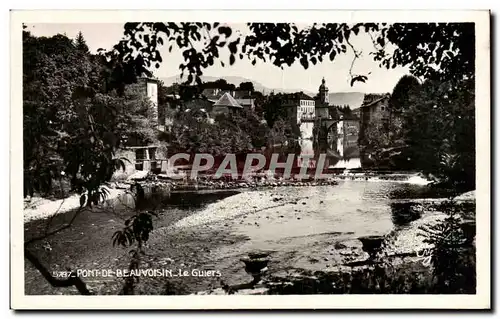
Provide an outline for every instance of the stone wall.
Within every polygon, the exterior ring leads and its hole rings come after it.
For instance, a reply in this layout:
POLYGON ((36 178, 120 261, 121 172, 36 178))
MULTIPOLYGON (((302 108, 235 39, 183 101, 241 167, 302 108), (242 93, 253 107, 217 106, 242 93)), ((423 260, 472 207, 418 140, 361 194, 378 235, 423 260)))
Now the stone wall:
POLYGON ((117 170, 113 175, 112 180, 124 180, 126 179, 136 171, 135 166, 136 157, 135 150, 131 149, 121 149, 116 152, 116 158, 125 158, 124 162, 125 166, 125 170, 121 169, 117 170))

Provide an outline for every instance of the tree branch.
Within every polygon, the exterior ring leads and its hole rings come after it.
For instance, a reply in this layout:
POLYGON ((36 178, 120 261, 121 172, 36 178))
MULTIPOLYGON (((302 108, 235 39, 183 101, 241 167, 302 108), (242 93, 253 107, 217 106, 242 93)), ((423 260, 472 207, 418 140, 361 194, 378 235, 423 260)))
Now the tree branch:
POLYGON ((86 209, 79 209, 77 210, 72 218, 69 223, 55 230, 50 232, 46 232, 44 235, 37 237, 32 238, 29 240, 25 242, 25 250, 27 246, 28 245, 36 241, 38 241, 44 239, 53 235, 61 231, 70 227, 76 218, 81 212, 85 210, 86 209))
POLYGON ((354 76, 352 72, 352 70, 354 66, 355 61, 359 58, 360 58, 362 52, 358 52, 350 42, 347 38, 346 41, 346 42, 353 51, 354 55, 353 59, 351 63, 349 71, 349 76, 350 74, 351 79, 355 77, 354 76))
POLYGON ((69 278, 65 279, 58 279, 52 276, 52 275, 42 264, 36 257, 35 255, 28 250, 26 244, 25 245, 24 254, 25 258, 29 260, 35 268, 37 268, 44 278, 54 287, 69 287, 73 286, 83 295, 91 295, 91 293, 88 289, 85 283, 81 278, 77 277, 75 272, 71 272, 69 278))

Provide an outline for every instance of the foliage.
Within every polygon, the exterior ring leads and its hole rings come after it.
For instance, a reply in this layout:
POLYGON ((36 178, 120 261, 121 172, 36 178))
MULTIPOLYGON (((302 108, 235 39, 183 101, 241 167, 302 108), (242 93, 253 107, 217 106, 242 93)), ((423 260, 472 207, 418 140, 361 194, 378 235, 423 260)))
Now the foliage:
POLYGON ((473 80, 446 81, 428 80, 421 84, 416 78, 406 75, 397 83, 389 100, 389 117, 387 122, 372 121, 363 132, 361 146, 365 152, 370 155, 376 166, 389 166, 407 169, 418 169, 433 176, 447 186, 466 190, 475 188, 475 137, 474 84, 473 80))
POLYGON ((396 48, 391 56, 383 56, 380 50, 375 56, 384 66, 393 68, 398 65, 409 66, 412 75, 426 79, 441 81, 452 81, 473 80, 475 71, 475 28, 474 23, 398 23, 381 30, 382 36, 377 38, 377 43, 384 47, 384 36, 388 42, 394 44, 396 48))
POLYGON ((292 143, 294 141, 300 136, 300 130, 298 126, 292 123, 288 120, 284 119, 280 117, 275 121, 273 126, 270 132, 270 136, 269 137, 271 145, 292 143))
MULTIPOLYGON (((142 71, 147 71, 152 67, 158 67, 163 60, 159 48, 163 46, 168 47, 170 52, 174 45, 181 49, 184 61, 179 67, 182 73, 188 73, 187 82, 201 84, 200 77, 205 69, 214 65, 218 59, 222 66, 229 62, 230 66, 238 59, 248 58, 254 65, 258 61, 269 62, 279 67, 288 66, 298 62, 306 69, 328 58, 332 61, 340 54, 346 53, 349 49, 353 51, 354 57, 353 63, 361 55, 350 42, 351 38, 361 33, 369 34, 373 42, 373 51, 368 53, 384 67, 408 66, 413 74, 420 77, 444 80, 453 79, 457 80, 474 78, 474 23, 397 23, 393 24, 359 23, 355 24, 335 23, 317 23, 300 30, 294 23, 247 23, 248 33, 244 36, 227 25, 218 23, 194 22, 185 22, 179 23, 145 22, 143 23, 125 23, 125 36, 108 55, 126 63, 132 63, 142 71), (229 61, 221 61, 219 52, 225 49, 229 52, 229 61)), ((368 79, 367 75, 351 73, 351 86, 357 81, 364 82, 368 79)))
POLYGON ((402 154, 406 146, 403 136, 403 126, 401 118, 395 117, 389 122, 379 122, 377 121, 366 126, 363 137, 364 139, 361 147, 365 153, 370 157, 376 167, 383 167, 393 169, 402 165, 401 160, 402 154))
POLYGON ((266 96, 262 104, 262 108, 265 119, 269 126, 269 127, 273 127, 275 122, 280 118, 287 118, 287 111, 284 105, 287 99, 285 94, 278 93, 278 94, 271 93, 270 95, 266 96))
POLYGON ((328 272, 318 271, 313 274, 304 276, 295 276, 292 278, 287 278, 286 282, 274 282, 270 289, 270 294, 412 294, 435 293, 432 281, 427 274, 427 269, 423 269, 413 264, 403 263, 395 269, 377 265, 375 266, 355 268, 348 271, 332 271, 328 272))
POLYGON ((443 203, 440 208, 446 215, 445 219, 434 225, 422 226, 419 235, 425 237, 424 242, 430 244, 432 248, 431 262, 433 266, 433 270, 440 292, 451 293, 466 293, 475 287, 475 260, 473 247, 469 245, 469 239, 462 226, 463 220, 459 213, 460 207, 456 205, 453 201, 443 203))
POLYGON ((238 89, 244 91, 254 92, 255 90, 254 86, 252 82, 243 82, 239 85, 238 89))
POLYGON ((145 212, 140 212, 127 219, 124 224, 125 226, 123 229, 115 232, 112 237, 113 242, 113 246, 117 245, 118 246, 128 247, 132 245, 137 242, 140 246, 149 240, 149 236, 153 228, 153 216, 157 216, 155 212, 151 211, 145 212))
POLYGON ((475 106, 474 85, 473 81, 445 82, 426 81, 417 93, 410 95, 408 104, 411 105, 404 114, 404 134, 408 149, 408 154, 415 166, 433 175, 450 186, 464 189, 474 189, 475 185, 475 106))
MULTIPOLYGON (((109 83, 116 80, 102 57, 93 55, 84 49, 85 40, 80 34, 76 42, 60 34, 49 38, 32 36, 29 32, 23 32, 23 131, 25 192, 31 195, 36 191, 44 193, 52 189, 52 180, 64 177, 71 181, 72 189, 79 192, 87 191, 89 199, 100 195, 99 188, 103 182, 108 181, 115 170, 123 166, 122 161, 114 157, 114 152, 119 145, 133 137, 146 140, 153 138, 153 130, 146 110, 150 109, 147 100, 135 87, 123 88, 121 96, 116 90, 111 90, 109 83)), ((89 205, 95 201, 88 200, 89 205)))
POLYGON ((419 80, 415 77, 410 75, 403 75, 400 79, 396 84, 393 90, 389 100, 389 107, 392 112, 401 112, 402 110, 406 110, 410 107, 409 102, 409 96, 412 94, 416 94, 420 88, 420 84, 419 80))
POLYGON ((300 134, 299 128, 290 124, 288 120, 278 119, 271 128, 266 121, 255 112, 245 108, 228 114, 219 114, 212 119, 208 113, 199 108, 180 109, 176 114, 172 129, 166 138, 172 152, 207 153, 214 155, 223 155, 233 153, 244 153, 270 145, 281 143, 291 139, 296 139, 300 134))
POLYGON ((174 121, 172 130, 167 139, 173 152, 202 153, 208 153, 214 155, 224 155, 230 153, 237 153, 250 149, 251 137, 238 126, 236 122, 240 117, 236 115, 227 117, 219 117, 213 122, 205 111, 193 109, 187 109, 187 110, 179 112, 174 121))
POLYGON ((81 31, 80 31, 74 41, 74 44, 77 49, 84 53, 88 54, 90 51, 88 45, 87 45, 85 40, 81 31))
POLYGON ((207 82, 203 83, 202 88, 207 89, 219 89, 225 91, 232 91, 236 90, 236 86, 233 84, 229 83, 224 79, 218 79, 218 80, 211 82, 207 82))

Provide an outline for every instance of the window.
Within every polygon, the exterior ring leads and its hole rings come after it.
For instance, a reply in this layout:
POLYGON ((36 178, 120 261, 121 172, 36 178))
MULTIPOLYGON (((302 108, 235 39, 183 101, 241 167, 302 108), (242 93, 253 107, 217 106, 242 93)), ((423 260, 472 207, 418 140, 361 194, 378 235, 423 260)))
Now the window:
POLYGON ((385 107, 383 106, 381 106, 381 110, 384 111, 385 109, 385 107))
POLYGON ((146 149, 136 149, 136 161, 135 166, 136 170, 143 170, 144 166, 144 160, 146 159, 145 150, 146 149))

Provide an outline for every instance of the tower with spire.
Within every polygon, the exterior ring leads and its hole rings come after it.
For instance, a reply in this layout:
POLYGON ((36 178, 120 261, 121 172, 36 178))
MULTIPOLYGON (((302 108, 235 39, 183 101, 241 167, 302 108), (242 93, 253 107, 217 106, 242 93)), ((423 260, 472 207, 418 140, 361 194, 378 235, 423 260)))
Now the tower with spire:
POLYGON ((328 108, 329 104, 329 98, 328 94, 329 90, 326 85, 324 77, 323 76, 322 82, 319 88, 318 94, 316 98, 315 118, 319 119, 329 119, 329 112, 328 108))
POLYGON ((324 76, 322 79, 322 83, 319 88, 319 101, 322 106, 328 106, 329 102, 329 99, 328 94, 329 90, 326 86, 324 76))

